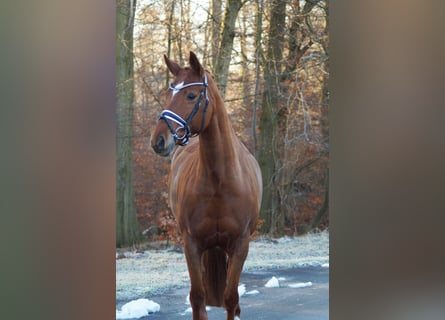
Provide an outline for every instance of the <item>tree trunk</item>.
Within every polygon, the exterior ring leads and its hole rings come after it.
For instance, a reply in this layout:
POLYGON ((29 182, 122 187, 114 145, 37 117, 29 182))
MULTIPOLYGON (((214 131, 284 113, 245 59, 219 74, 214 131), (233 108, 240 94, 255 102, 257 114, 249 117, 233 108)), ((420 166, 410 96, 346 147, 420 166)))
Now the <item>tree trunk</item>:
POLYGON ((256 0, 256 6, 255 39, 255 82, 254 101, 253 105, 252 126, 252 130, 254 145, 254 154, 257 159, 258 156, 258 147, 257 124, 257 117, 258 103, 260 91, 260 71, 262 52, 262 27, 263 5, 263 0, 256 0))
POLYGON ((212 65, 215 69, 218 53, 218 49, 220 41, 221 33, 222 10, 222 5, 221 0, 211 0, 212 8, 212 17, 211 21, 212 21, 211 27, 212 33, 211 40, 212 38, 211 44, 212 42, 211 51, 211 57, 212 65))
MULTIPOLYGON (((260 126, 259 163, 261 167, 263 176, 263 200, 260 214, 260 218, 264 220, 262 228, 262 232, 274 234, 279 234, 283 230, 284 218, 280 213, 279 193, 277 189, 280 178, 277 176, 282 165, 283 145, 279 140, 285 137, 278 133, 279 126, 277 125, 286 123, 285 117, 287 112, 280 112, 282 105, 280 97, 281 88, 279 79, 281 74, 285 28, 285 20, 286 2, 278 0, 273 0, 271 5, 269 37, 267 52, 264 71, 264 88, 260 126)), ((285 128, 280 128, 281 133, 285 128)))
MULTIPOLYGON (((328 50, 329 40, 329 2, 326 2, 325 11, 326 9, 326 21, 325 34, 321 43, 326 56, 326 60, 324 63, 324 69, 325 71, 323 75, 322 99, 321 120, 321 132, 323 139, 323 144, 329 145, 329 123, 328 119, 329 101, 329 92, 328 83, 330 71, 329 48, 328 50)), ((323 204, 314 218, 311 223, 311 229, 315 229, 320 223, 322 218, 329 210, 329 167, 326 171, 325 195, 323 204)))
POLYGON ((325 193, 324 200, 322 206, 312 220, 310 226, 310 230, 317 228, 320 223, 323 216, 328 212, 329 204, 329 170, 328 168, 326 174, 325 193))
POLYGON ((312 46, 313 42, 307 34, 302 33, 302 26, 305 22, 307 16, 320 0, 306 1, 304 6, 302 10, 300 8, 300 0, 292 0, 292 13, 291 22, 289 30, 289 47, 287 59, 286 70, 284 73, 284 78, 292 80, 291 72, 295 71, 301 59, 309 48, 312 46))
MULTIPOLYGON (((183 39, 184 37, 185 42, 183 47, 188 48, 193 48, 193 44, 191 32, 191 27, 190 6, 190 1, 188 0, 181 0, 180 2, 181 16, 181 32, 183 39)), ((186 56, 188 56, 188 53, 186 53, 186 56)))
POLYGON ((134 15, 136 7, 136 0, 124 0, 118 1, 117 8, 117 28, 116 61, 117 100, 116 109, 117 128, 116 147, 117 156, 116 189, 116 246, 131 245, 140 240, 140 233, 136 213, 134 192, 133 185, 133 169, 132 158, 133 144, 132 140, 133 134, 133 129, 132 125, 133 117, 134 90, 133 67, 133 35, 134 15))
POLYGON ((247 57, 248 53, 247 42, 246 35, 248 31, 247 26, 247 20, 248 8, 246 5, 241 12, 242 13, 239 20, 240 30, 241 65, 242 67, 241 71, 242 79, 242 89, 241 93, 243 98, 243 109, 249 110, 251 105, 250 100, 251 102, 250 91, 251 87, 249 79, 250 79, 248 65, 248 61, 247 57))
POLYGON ((227 83, 229 67, 230 64, 234 38, 235 36, 235 25, 238 13, 242 6, 241 0, 227 0, 226 8, 223 25, 223 29, 220 43, 215 65, 215 76, 223 98, 225 97, 225 91, 227 83))
POLYGON ((329 140, 329 123, 328 119, 329 101, 330 96, 329 91, 328 82, 329 84, 330 68, 329 41, 329 27, 330 23, 329 10, 329 2, 326 2, 326 8, 325 6, 326 16, 326 20, 325 33, 323 39, 321 43, 326 56, 326 60, 324 64, 324 69, 325 71, 323 77, 322 114, 321 120, 322 124, 322 134, 327 144, 329 140))
MULTIPOLYGON (((167 38, 168 36, 167 43, 167 57, 171 57, 171 53, 172 35, 173 19, 174 15, 174 11, 175 7, 174 8, 175 1, 171 1, 171 7, 169 17, 167 29, 167 38)), ((166 83, 165 85, 167 88, 170 83, 170 72, 167 67, 166 70, 166 83)))

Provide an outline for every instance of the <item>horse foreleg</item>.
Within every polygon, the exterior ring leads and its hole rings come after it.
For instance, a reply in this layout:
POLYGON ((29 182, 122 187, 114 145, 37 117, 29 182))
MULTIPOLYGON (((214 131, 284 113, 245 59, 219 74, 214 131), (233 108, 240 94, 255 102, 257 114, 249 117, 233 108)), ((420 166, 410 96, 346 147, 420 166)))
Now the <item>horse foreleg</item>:
POLYGON ((190 301, 192 308, 193 316, 193 320, 208 320, 207 313, 205 307, 205 293, 203 284, 202 279, 201 256, 202 253, 193 242, 189 239, 185 239, 184 244, 184 251, 186 258, 190 279, 191 286, 190 293, 190 301))
POLYGON ((229 257, 228 275, 227 284, 226 288, 224 292, 224 305, 226 309, 227 313, 227 320, 234 320, 236 315, 236 319, 239 319, 240 313, 238 286, 240 277, 244 262, 247 256, 248 252, 248 238, 241 243, 229 257))

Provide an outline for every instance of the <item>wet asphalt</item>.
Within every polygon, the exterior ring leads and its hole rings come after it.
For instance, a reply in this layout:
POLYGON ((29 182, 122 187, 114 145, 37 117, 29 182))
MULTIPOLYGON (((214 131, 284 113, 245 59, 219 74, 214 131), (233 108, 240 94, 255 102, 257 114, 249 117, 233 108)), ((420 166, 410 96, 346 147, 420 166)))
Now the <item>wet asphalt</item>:
MULTIPOLYGON (((265 270, 250 272, 242 272, 240 284, 245 284, 247 292, 258 289, 259 294, 249 295, 245 294, 240 297, 241 320, 279 319, 284 320, 329 320, 329 269, 321 267, 298 267, 300 268, 265 270), (273 276, 284 279, 279 281, 281 287, 268 288, 263 285, 273 276), (301 288, 289 288, 288 284, 312 281, 312 286, 301 288)), ((189 287, 170 289, 162 294, 145 297, 156 302, 161 306, 160 311, 138 319, 145 320, 187 320, 192 318, 191 312, 185 312, 190 306, 185 303, 189 287)), ((209 320, 225 320, 226 316, 223 308, 212 307, 208 312, 209 320)), ((128 301, 117 301, 118 308, 128 301)))

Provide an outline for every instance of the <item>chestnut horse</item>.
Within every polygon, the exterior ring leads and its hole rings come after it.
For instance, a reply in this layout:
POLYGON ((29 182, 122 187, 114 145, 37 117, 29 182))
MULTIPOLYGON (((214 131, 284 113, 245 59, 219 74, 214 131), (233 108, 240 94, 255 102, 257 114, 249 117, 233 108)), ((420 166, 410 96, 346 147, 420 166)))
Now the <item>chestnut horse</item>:
POLYGON ((155 152, 163 156, 168 156, 177 145, 182 146, 174 154, 171 165, 169 203, 181 231, 191 284, 190 297, 194 320, 207 320, 206 305, 224 307, 227 312, 227 320, 232 320, 240 315, 238 287, 241 272, 248 253, 249 237, 256 229, 262 194, 262 180, 259 165, 253 156, 237 137, 230 123, 223 101, 216 84, 209 72, 205 71, 194 53, 190 52, 189 60, 190 66, 184 68, 164 56, 168 68, 175 77, 174 83, 170 85, 167 100, 167 108, 161 114, 151 137, 151 145, 155 152), (188 140, 195 135, 200 137, 188 140))

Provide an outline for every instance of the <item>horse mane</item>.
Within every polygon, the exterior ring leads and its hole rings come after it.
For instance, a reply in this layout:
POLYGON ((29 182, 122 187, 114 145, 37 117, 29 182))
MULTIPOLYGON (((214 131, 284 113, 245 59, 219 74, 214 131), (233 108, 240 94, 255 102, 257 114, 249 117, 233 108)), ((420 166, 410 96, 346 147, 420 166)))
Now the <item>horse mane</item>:
POLYGON ((215 80, 215 76, 214 75, 210 70, 206 68, 205 71, 206 72, 210 75, 213 80, 215 80))

